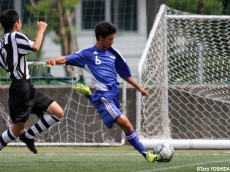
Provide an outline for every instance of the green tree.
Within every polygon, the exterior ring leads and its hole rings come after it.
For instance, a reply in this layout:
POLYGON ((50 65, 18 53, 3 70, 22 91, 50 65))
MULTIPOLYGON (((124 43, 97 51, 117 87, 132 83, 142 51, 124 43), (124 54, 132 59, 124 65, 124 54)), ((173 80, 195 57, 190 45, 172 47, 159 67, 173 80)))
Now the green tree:
POLYGON ((220 1, 214 0, 167 0, 167 5, 172 8, 179 10, 196 14, 214 15, 218 15, 222 14, 221 8, 222 10, 222 5, 220 1))
POLYGON ((223 9, 222 14, 226 15, 230 15, 230 0, 220 0, 221 4, 222 2, 223 9))
POLYGON ((36 3, 32 0, 30 0, 31 5, 28 5, 27 8, 35 17, 37 19, 45 20, 52 27, 48 27, 48 29, 52 30, 58 35, 60 35, 60 40, 55 41, 61 43, 62 49, 62 54, 68 54, 73 52, 73 38, 70 34, 74 32, 74 29, 70 27, 74 26, 75 12, 75 10, 79 0, 50 0, 49 3, 45 0, 41 0, 36 3))
MULTIPOLYGON (((56 43, 60 43, 61 47, 61 54, 70 54, 78 49, 76 46, 76 32, 74 27, 75 23, 75 10, 79 0, 49 0, 51 1, 44 0, 40 0, 37 2, 33 1, 35 0, 30 0, 30 4, 27 6, 27 10, 32 14, 36 20, 43 20, 47 22, 49 26, 47 29, 47 31, 51 30, 55 32, 58 37, 55 41, 56 43)), ((42 59, 35 59, 40 61, 42 59)), ((68 72, 66 72, 66 75, 68 75, 68 72)))

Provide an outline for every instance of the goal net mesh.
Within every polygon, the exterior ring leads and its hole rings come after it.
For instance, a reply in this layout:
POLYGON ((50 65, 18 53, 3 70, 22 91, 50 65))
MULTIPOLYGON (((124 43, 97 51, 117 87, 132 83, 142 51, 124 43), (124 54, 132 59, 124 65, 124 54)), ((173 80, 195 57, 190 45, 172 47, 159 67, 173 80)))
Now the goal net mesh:
POLYGON ((185 139, 230 139, 230 133, 230 71, 230 16, 205 16, 189 14, 163 6, 159 12, 155 21, 139 66, 140 79, 141 83, 149 91, 149 96, 141 98, 141 104, 140 108, 141 116, 138 122, 140 123, 139 133, 146 138, 185 139))
POLYGON ((60 143, 70 143, 82 145, 91 145, 95 144, 97 145, 101 144, 107 145, 120 144, 122 139, 122 134, 120 128, 116 125, 110 130, 104 125, 102 120, 100 116, 95 108, 87 98, 79 94, 74 92, 71 88, 70 91, 66 96, 67 102, 64 109, 65 115, 64 119, 60 121, 57 125, 51 128, 47 133, 41 134, 37 137, 37 142, 60 143))
MULTIPOLYGON (((97 146, 116 145, 121 145, 123 138, 121 130, 117 125, 114 125, 112 129, 108 129, 104 124, 100 116, 95 108, 87 98, 73 91, 71 86, 63 86, 61 87, 56 87, 57 90, 66 90, 66 97, 61 97, 62 100, 65 100, 66 104, 64 106, 64 113, 65 115, 63 119, 47 131, 37 135, 35 139, 36 144, 41 143, 44 145, 75 145, 82 146, 93 145, 97 146)), ((0 102, 0 122, 1 126, 0 131, 1 133, 11 126, 11 121, 8 114, 7 110, 0 102)), ((38 121, 38 117, 34 115, 30 115, 26 128, 29 128, 38 121)), ((20 141, 18 139, 14 143, 19 143, 20 141)), ((73 85, 75 82, 73 79, 73 85)), ((41 87, 36 89, 42 89, 41 87)))

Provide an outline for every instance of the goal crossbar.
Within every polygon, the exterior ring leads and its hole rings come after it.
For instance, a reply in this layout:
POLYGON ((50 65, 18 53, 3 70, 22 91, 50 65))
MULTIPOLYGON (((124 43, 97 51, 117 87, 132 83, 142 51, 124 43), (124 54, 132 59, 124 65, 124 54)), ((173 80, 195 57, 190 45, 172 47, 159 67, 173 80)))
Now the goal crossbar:
POLYGON ((214 15, 165 15, 166 18, 173 19, 189 19, 204 20, 230 20, 230 16, 214 15))

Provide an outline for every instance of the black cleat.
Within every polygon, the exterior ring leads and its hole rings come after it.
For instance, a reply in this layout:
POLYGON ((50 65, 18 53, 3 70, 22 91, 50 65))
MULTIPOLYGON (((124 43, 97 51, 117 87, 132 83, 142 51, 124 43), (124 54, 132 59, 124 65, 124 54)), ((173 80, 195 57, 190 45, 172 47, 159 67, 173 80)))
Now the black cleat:
POLYGON ((25 133, 23 133, 20 137, 19 139, 26 144, 29 150, 31 151, 35 154, 37 154, 37 152, 36 148, 34 144, 34 139, 30 139, 25 136, 25 133))

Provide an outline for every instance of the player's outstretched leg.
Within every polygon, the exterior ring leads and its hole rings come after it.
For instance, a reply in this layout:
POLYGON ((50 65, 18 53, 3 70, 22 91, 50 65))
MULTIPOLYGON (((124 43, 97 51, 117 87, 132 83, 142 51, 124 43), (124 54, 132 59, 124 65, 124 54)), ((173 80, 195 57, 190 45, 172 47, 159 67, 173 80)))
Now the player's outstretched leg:
POLYGON ((139 138, 136 134, 134 130, 131 131, 127 133, 125 133, 126 137, 130 144, 144 156, 148 162, 154 162, 158 161, 159 157, 159 155, 150 153, 139 140, 139 138))
POLYGON ((116 123, 121 127, 121 129, 125 132, 126 138, 131 145, 144 156, 145 159, 149 162, 154 162, 158 161, 159 157, 157 154, 151 154, 140 141, 138 136, 133 128, 132 124, 130 122, 125 115, 121 115, 116 119, 116 123))
POLYGON ((11 142, 17 138, 13 133, 11 130, 11 128, 8 129, 2 133, 2 135, 0 137, 0 150, 2 150, 7 144, 11 142))

